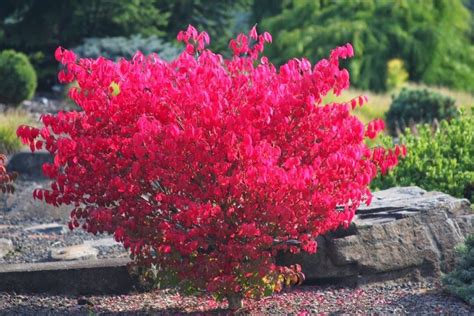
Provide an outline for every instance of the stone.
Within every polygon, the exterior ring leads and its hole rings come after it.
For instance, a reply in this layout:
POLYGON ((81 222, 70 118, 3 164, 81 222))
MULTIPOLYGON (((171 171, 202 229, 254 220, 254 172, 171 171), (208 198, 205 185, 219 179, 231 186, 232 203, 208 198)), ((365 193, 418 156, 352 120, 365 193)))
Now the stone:
POLYGON ((46 224, 41 224, 28 227, 24 229, 25 231, 30 232, 36 233, 53 234, 51 233, 58 234, 63 234, 68 232, 70 230, 64 225, 63 225, 56 223, 50 223, 46 224))
POLYGON ((23 177, 27 176, 37 178, 45 178, 42 167, 44 163, 52 163, 53 159, 50 153, 46 151, 37 151, 34 153, 27 151, 21 151, 14 154, 9 160, 7 164, 7 170, 13 172, 17 172, 23 177))
POLYGON ((81 260, 87 260, 96 259, 99 252, 96 248, 87 245, 81 244, 83 245, 77 245, 61 248, 54 249, 50 249, 49 255, 52 260, 60 261, 81 260))
POLYGON ((468 234, 474 233, 474 217, 468 200, 455 198, 441 192, 429 192, 417 187, 398 187, 374 193, 371 206, 360 206, 349 229, 337 231, 318 238, 318 251, 315 255, 301 254, 280 254, 276 262, 281 265, 300 263, 309 283, 324 284, 323 283, 357 285, 372 282, 403 279, 416 281, 422 278, 438 278, 441 274, 453 270, 455 259, 455 247, 462 242, 468 234))
POLYGON ((2 238, 0 238, 0 259, 4 257, 10 252, 14 250, 14 247, 12 241, 8 239, 2 238))

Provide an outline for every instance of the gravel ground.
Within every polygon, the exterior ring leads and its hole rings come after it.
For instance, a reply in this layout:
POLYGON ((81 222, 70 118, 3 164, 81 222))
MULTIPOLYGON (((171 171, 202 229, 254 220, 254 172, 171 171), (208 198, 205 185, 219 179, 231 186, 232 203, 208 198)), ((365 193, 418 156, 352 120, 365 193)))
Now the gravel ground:
MULTIPOLYGON (((11 263, 38 262, 50 261, 49 256, 49 249, 83 244, 86 241, 110 238, 108 235, 93 235, 86 232, 81 229, 71 231, 67 228, 64 233, 40 233, 32 231, 27 231, 28 227, 34 226, 40 224, 45 224, 54 223, 67 226, 70 207, 55 208, 47 205, 40 201, 34 201, 32 198, 32 193, 35 188, 43 187, 44 188, 49 186, 49 182, 44 180, 32 179, 20 179, 15 184, 16 190, 15 194, 2 198, 7 200, 0 201, 0 238, 5 238, 12 241, 15 249, 4 257, 0 259, 0 264, 11 263)), ((98 258, 122 257, 128 255, 122 245, 114 245, 112 246, 95 246, 99 251, 98 258)))
MULTIPOLYGON (((20 226, 11 226, 3 230, 0 226, 0 238, 5 238, 10 239, 13 243, 15 250, 4 257, 0 259, 0 264, 20 263, 31 262, 45 262, 50 261, 49 252, 50 248, 59 248, 74 245, 79 245, 89 240, 97 240, 109 237, 105 235, 99 235, 95 236, 87 233, 81 230, 68 231, 67 233, 63 234, 48 233, 48 234, 41 233, 27 232, 20 226)), ((107 258, 128 256, 122 245, 115 245, 113 246, 95 246, 99 250, 98 259, 107 258)))
MULTIPOLYGON (((361 315, 371 314, 384 315, 388 314, 403 315, 409 314, 422 315, 474 315, 474 309, 456 298, 444 294, 436 285, 425 283, 398 285, 371 285, 355 289, 326 287, 304 286, 257 301, 246 301, 244 309, 237 311, 242 314, 259 315, 311 315, 318 314, 329 315, 356 314, 361 315)), ((225 302, 220 304, 209 297, 185 297, 172 290, 158 290, 153 292, 116 296, 92 296, 84 297, 33 295, 17 295, 0 293, 0 315, 6 315, 123 315, 190 314, 230 314, 225 302)))

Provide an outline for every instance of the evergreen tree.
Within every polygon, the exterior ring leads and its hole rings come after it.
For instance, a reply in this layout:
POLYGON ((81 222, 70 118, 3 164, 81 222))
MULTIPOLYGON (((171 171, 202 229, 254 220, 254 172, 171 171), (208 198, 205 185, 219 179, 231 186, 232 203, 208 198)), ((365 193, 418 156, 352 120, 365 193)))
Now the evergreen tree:
POLYGON ((455 270, 446 276, 443 281, 448 291, 457 296, 458 296, 470 304, 474 306, 474 235, 469 235, 465 243, 458 251, 459 257, 455 270))
POLYGON ((221 52, 226 50, 228 43, 227 39, 231 38, 241 32, 247 32, 249 29, 248 18, 246 13, 251 11, 252 0, 221 0, 217 1, 195 0, 176 0, 172 1, 166 0, 157 0, 157 6, 160 11, 168 12, 169 18, 169 22, 165 30, 169 40, 174 40, 179 31, 185 29, 190 24, 196 27, 200 30, 206 30, 212 39, 217 39, 217 42, 212 42, 210 47, 221 52))
POLYGON ((263 19, 262 28, 269 31, 280 40, 269 49, 274 62, 278 63, 291 57, 299 57, 303 56, 316 60, 326 55, 330 48, 350 41, 355 48, 356 56, 349 64, 354 83, 360 88, 378 91, 386 89, 386 76, 387 62, 394 58, 401 58, 407 67, 411 80, 474 91, 474 61, 473 46, 470 39, 471 16, 461 0, 434 0, 418 1, 396 0, 353 0, 341 1, 319 0, 295 0, 285 1, 281 14, 263 19))

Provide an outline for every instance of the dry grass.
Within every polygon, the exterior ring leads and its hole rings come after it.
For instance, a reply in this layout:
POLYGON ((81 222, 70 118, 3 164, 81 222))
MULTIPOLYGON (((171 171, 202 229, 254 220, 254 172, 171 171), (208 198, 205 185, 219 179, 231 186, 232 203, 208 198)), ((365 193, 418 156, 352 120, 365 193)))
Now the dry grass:
POLYGON ((375 118, 383 118, 385 113, 388 109, 390 105, 391 101, 391 97, 388 93, 382 94, 377 94, 372 92, 359 90, 355 89, 350 89, 343 92, 340 96, 336 96, 332 93, 328 95, 324 98, 323 103, 333 102, 348 101, 359 96, 363 95, 368 97, 368 103, 361 107, 358 107, 352 111, 356 115, 365 123, 366 123, 375 118))
POLYGON ((0 152, 7 153, 11 153, 16 151, 20 149, 22 145, 20 141, 16 135, 16 131, 19 125, 26 124, 32 124, 32 119, 26 112, 19 110, 8 110, 5 112, 0 112, 0 152))
MULTIPOLYGON (((378 94, 373 92, 354 89, 345 90, 339 97, 332 94, 325 97, 323 101, 325 103, 337 101, 347 101, 362 95, 367 96, 369 101, 362 107, 358 107, 352 112, 357 115, 362 121, 366 123, 376 118, 384 118, 385 114, 388 110, 392 101, 392 96, 398 94, 399 91, 395 91, 378 94)), ((412 89, 428 89, 450 97, 456 100, 456 104, 459 108, 468 109, 474 105, 474 95, 466 92, 457 91, 442 87, 435 87, 411 83, 406 85, 407 88, 412 89)))

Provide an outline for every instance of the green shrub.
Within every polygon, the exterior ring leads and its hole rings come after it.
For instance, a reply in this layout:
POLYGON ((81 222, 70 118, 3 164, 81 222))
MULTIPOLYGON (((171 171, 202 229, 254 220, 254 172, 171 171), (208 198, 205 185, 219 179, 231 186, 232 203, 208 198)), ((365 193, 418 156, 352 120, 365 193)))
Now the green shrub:
POLYGON ((35 71, 28 59, 27 56, 22 53, 16 52, 12 50, 5 50, 0 53, 0 102, 15 106, 19 104, 24 100, 29 99, 33 96, 37 86, 37 79, 35 71))
POLYGON ((144 37, 139 35, 135 35, 129 38, 123 37, 90 38, 84 40, 83 44, 73 49, 74 52, 79 56, 85 58, 96 58, 100 56, 117 61, 120 58, 130 58, 138 51, 140 51, 146 55, 153 53, 157 53, 161 59, 170 60, 176 57, 180 51, 179 49, 169 44, 164 42, 156 36, 144 37))
POLYGON ((474 305, 474 235, 469 235, 462 246, 457 248, 458 259, 455 270, 444 277, 443 282, 447 290, 454 295, 458 296, 469 304, 474 305))
POLYGON ((457 116, 457 109, 455 105, 455 100, 432 91, 426 89, 420 90, 416 90, 402 89, 399 95, 394 98, 386 115, 386 120, 389 130, 392 135, 396 135, 397 126, 402 130, 409 125, 412 120, 415 123, 430 123, 435 119, 439 120, 446 119, 450 119, 457 116))
MULTIPOLYGON (((373 189, 384 189, 396 186, 405 186, 416 185, 428 190, 442 191, 457 197, 465 197, 474 202, 474 115, 465 113, 452 121, 442 121, 437 132, 433 132, 432 127, 427 124, 419 125, 415 134, 407 129, 405 134, 400 137, 399 142, 407 146, 407 157, 402 159, 396 168, 384 176, 380 176, 372 182, 373 189)), ((394 140, 389 136, 382 136, 381 143, 390 144, 394 140)))

